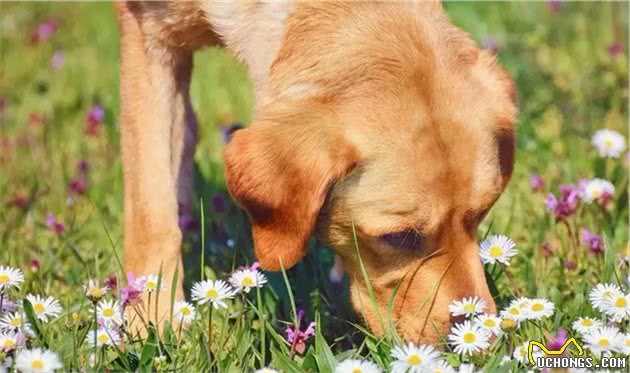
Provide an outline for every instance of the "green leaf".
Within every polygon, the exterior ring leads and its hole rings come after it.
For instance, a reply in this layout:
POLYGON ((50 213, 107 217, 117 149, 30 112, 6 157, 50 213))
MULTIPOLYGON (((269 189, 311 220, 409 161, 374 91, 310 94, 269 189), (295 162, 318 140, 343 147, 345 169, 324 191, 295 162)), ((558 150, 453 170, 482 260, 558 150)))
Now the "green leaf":
POLYGON ((156 357, 158 353, 158 345, 157 332, 154 325, 151 323, 148 329, 148 335, 141 353, 139 371, 142 372, 151 372, 152 370, 154 357, 156 357))

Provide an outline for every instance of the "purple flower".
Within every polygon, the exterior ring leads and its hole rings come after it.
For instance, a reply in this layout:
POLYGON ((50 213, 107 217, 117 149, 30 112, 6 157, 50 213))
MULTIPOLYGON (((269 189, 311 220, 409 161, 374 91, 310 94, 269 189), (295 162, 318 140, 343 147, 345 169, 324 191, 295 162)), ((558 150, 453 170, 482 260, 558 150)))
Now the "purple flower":
POLYGON ((32 259, 30 263, 30 267, 31 271, 36 272, 41 268, 41 264, 39 260, 37 259, 32 259))
POLYGON ((65 53, 62 51, 55 51, 51 59, 51 68, 56 71, 61 69, 63 66, 65 62, 65 53))
POLYGON ((29 196, 24 192, 19 192, 13 199, 8 202, 8 206, 13 206, 24 209, 24 208, 29 207, 28 206, 30 202, 29 196))
POLYGON ((83 195, 85 191, 87 188, 87 184, 84 178, 76 178, 71 181, 68 186, 70 194, 76 196, 83 195))
POLYGON ((179 216, 179 225, 181 229, 186 231, 193 232, 197 231, 200 229, 200 225, 197 219, 194 218, 187 214, 184 214, 179 216))
POLYGON ((89 162, 85 160, 80 160, 79 162, 78 160, 76 167, 78 172, 84 175, 86 174, 90 167, 89 162))
POLYGON ((541 176, 535 173, 532 173, 530 177, 530 183, 531 187, 534 192, 539 192, 543 191, 545 187, 545 183, 541 176))
POLYGON ((132 272, 128 272, 127 277, 127 287, 122 288, 120 292, 120 296, 123 306, 123 307, 132 306, 138 304, 142 302, 142 296, 146 280, 142 278, 135 278, 132 272))
POLYGON ((608 46, 608 53, 611 58, 615 58, 622 54, 623 52, 623 48, 622 44, 617 41, 614 42, 608 46))
POLYGON ((550 11, 554 13, 559 13, 562 9, 562 1, 560 0, 548 0, 547 4, 550 11))
POLYGON ((554 338, 547 342, 547 343, 546 347, 550 350, 560 350, 564 344, 565 344, 568 339, 568 336, 566 330, 562 329, 558 329, 554 338))
POLYGON ((56 22, 49 19, 39 24, 35 31, 31 35, 30 39, 32 44, 36 44, 47 40, 51 38, 57 32, 58 26, 56 22))
POLYGON ((225 210, 225 198, 222 194, 218 193, 212 196, 212 207, 214 212, 217 213, 223 213, 225 210))
POLYGON ((564 220, 566 219, 576 212, 579 202, 579 195, 578 188, 572 185, 559 185, 560 193, 558 198, 552 193, 549 194, 545 200, 546 208, 548 212, 553 214, 556 220, 564 220))
POLYGON ((105 286, 111 291, 115 291, 117 287, 117 278, 115 274, 113 273, 111 273, 107 278, 105 282, 105 286))
POLYGON ((564 265, 565 269, 570 270, 575 270, 577 268, 577 264, 575 262, 568 260, 567 259, 564 263, 564 265))
POLYGON ((48 213, 46 217, 46 224, 49 229, 50 230, 54 233, 56 234, 60 234, 64 232, 65 228, 64 224, 58 221, 55 216, 51 213, 48 213))
POLYGON ((306 341, 315 334, 315 328, 316 324, 315 322, 311 322, 304 331, 300 331, 300 325, 302 321, 304 314, 304 310, 300 309, 297 316, 297 327, 293 325, 290 326, 285 330, 287 342, 291 345, 291 349, 301 354, 305 351, 306 347, 306 341))
POLYGON ((501 48, 501 45, 493 38, 489 36, 488 36, 486 37, 485 37, 482 43, 483 48, 490 51, 495 54, 499 52, 501 48))
POLYGON ((590 250, 591 254, 599 254, 603 253, 604 249, 604 245, 602 237, 596 234, 592 233, 588 230, 583 227, 580 231, 581 240, 583 244, 590 250))
POLYGON ((97 135, 101 125, 103 122, 105 113, 103 107, 99 105, 94 105, 89 111, 86 117, 86 124, 85 133, 88 135, 97 135))

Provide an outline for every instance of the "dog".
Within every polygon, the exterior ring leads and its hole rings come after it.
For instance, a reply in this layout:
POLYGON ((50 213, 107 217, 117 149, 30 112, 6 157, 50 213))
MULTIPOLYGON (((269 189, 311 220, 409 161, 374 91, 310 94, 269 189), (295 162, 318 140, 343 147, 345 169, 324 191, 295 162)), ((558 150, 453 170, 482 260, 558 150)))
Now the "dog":
POLYGON ((259 2, 172 1, 168 2, 123 2, 116 5, 121 37, 122 150, 124 185, 124 269, 137 274, 157 273, 160 268, 166 280, 178 273, 176 296, 183 299, 181 245, 178 213, 191 210, 193 154, 198 128, 188 92, 194 51, 205 46, 224 46, 247 66, 255 91, 255 120, 251 127, 237 131, 223 152, 227 190, 250 217, 256 256, 265 270, 289 269, 304 256, 309 236, 315 235, 332 248, 341 259, 350 280, 352 303, 369 328, 379 336, 386 332, 386 314, 404 340, 434 344, 452 323, 447 306, 454 299, 475 295, 485 300, 490 314, 496 312, 479 257, 475 229, 507 185, 513 171, 516 115, 515 86, 491 53, 480 49, 465 32, 452 25, 439 2, 259 2), (367 285, 361 268, 365 268, 371 287, 367 285), (376 306, 369 299, 372 287, 376 306))

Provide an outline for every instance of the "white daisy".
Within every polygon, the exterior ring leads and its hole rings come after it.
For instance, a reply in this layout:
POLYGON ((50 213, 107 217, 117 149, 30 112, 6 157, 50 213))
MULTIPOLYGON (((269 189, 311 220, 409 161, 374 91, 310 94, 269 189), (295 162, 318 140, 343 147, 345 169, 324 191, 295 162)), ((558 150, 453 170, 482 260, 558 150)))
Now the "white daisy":
POLYGON ((486 330, 475 325, 468 320, 465 321, 465 322, 458 324, 451 328, 451 333, 448 337, 449 342, 454 346, 454 351, 460 354, 470 354, 478 352, 488 347, 489 343, 490 333, 486 330))
POLYGON ((581 334, 587 334, 597 328, 604 326, 604 324, 599 320, 588 317, 583 317, 578 319, 572 324, 572 328, 581 334))
POLYGON ((525 318, 532 320, 536 320, 553 315, 555 307, 553 303, 546 299, 542 298, 537 298, 535 299, 530 299, 525 309, 525 318))
POLYGON ((405 346, 396 346, 392 352, 392 356, 395 360, 391 364, 391 373, 420 373, 424 372, 438 360, 440 356, 433 346, 425 345, 416 345, 412 343, 409 343, 405 346))
POLYGON ((463 363, 459 365, 458 373, 480 373, 480 371, 477 371, 474 364, 463 363))
POLYGON ((146 282, 145 283, 144 290, 149 293, 153 293, 157 291, 158 291, 158 286, 159 284, 159 289, 160 291, 166 289, 165 284, 164 286, 163 278, 160 282, 160 279, 158 275, 152 274, 140 277, 139 279, 146 282))
POLYGON ((484 264, 493 264, 497 262, 507 265, 509 265, 510 259, 518 253, 514 248, 516 245, 514 241, 504 235, 494 235, 486 240, 483 240, 480 244, 480 255, 481 259, 484 264))
POLYGON ((482 315, 478 315, 475 319, 475 324, 479 327, 488 331, 496 336, 500 336, 502 334, 501 325, 501 318, 500 318, 493 314, 484 314, 482 315))
POLYGON ((189 303, 185 301, 179 301, 174 304, 173 313, 175 318, 182 323, 187 324, 194 320, 196 315, 195 308, 189 303))
POLYGON ((86 342, 92 346, 94 346, 95 341, 97 347, 106 346, 111 346, 118 345, 121 338, 119 332, 112 328, 103 327, 99 327, 96 331, 92 329, 86 336, 86 342))
POLYGON ((431 373, 455 373, 455 371, 453 367, 446 362, 442 360, 438 361, 437 361, 430 366, 426 372, 431 373))
POLYGON ((626 144, 623 135, 615 131, 607 129, 600 129, 595 132, 592 137, 591 142, 598 152, 601 157, 612 158, 618 158, 625 148, 626 144))
POLYGON ((27 335, 32 335, 33 333, 26 319, 24 314, 20 312, 15 312, 15 313, 4 315, 0 320, 0 330, 2 331, 15 333, 20 332, 27 335))
POLYGON ((609 283, 603 284, 599 283, 593 288, 589 294, 589 298, 591 303, 595 309, 602 311, 607 308, 609 300, 620 295, 624 295, 621 289, 618 285, 609 283))
POLYGON ((377 365, 370 361, 366 360, 350 359, 346 359, 340 363, 336 366, 334 372, 337 373, 380 373, 383 371, 377 365))
POLYGON ((105 286, 101 286, 98 280, 90 279, 86 285, 84 286, 84 290, 86 295, 91 301, 96 302, 98 301, 108 292, 109 288, 105 286))
POLYGON ((458 301, 453 301, 448 307, 449 311, 453 316, 457 316, 464 315, 469 316, 481 313, 485 310, 486 306, 486 302, 476 296, 472 297, 464 298, 458 301))
MULTIPOLYGON (((515 348, 512 356, 514 360, 516 360, 522 363, 529 364, 528 350, 529 344, 529 340, 520 345, 515 348)), ((539 348, 535 347, 533 348, 532 353, 534 361, 540 357, 544 357, 545 353, 539 348)))
POLYGON ((510 319, 518 322, 526 319, 526 312, 525 305, 516 300, 510 303, 507 307, 500 312, 501 317, 510 319))
POLYGON ((23 272, 19 269, 10 267, 0 266, 0 294, 12 287, 19 288, 21 284, 24 280, 23 272))
POLYGON ((620 337, 619 349, 622 353, 626 355, 630 355, 630 333, 626 333, 628 334, 623 334, 621 338, 620 337))
POLYGON ((588 333, 583 339, 588 349, 590 349, 593 354, 598 355, 605 352, 613 352, 617 351, 623 340, 623 335, 619 333, 618 329, 614 327, 605 326, 603 327, 597 328, 588 333))
POLYGON ((279 371, 271 368, 265 367, 260 369, 259 369, 254 372, 255 373, 280 373, 279 371))
POLYGON ((593 202, 596 202, 606 197, 609 198, 613 196, 615 192, 615 188, 613 184, 605 179, 595 178, 590 180, 586 181, 580 196, 583 201, 589 204, 593 202))
POLYGON ((227 308, 225 301, 234 297, 235 293, 233 289, 223 280, 205 280, 194 284, 192 288, 192 299, 200 304, 211 303, 216 308, 227 308))
POLYGON ((230 276, 229 281, 234 288, 238 291, 243 291, 247 293, 253 288, 258 287, 262 287, 267 281, 267 280, 263 273, 255 269, 244 268, 246 269, 237 270, 230 276))
POLYGON ((7 353, 13 350, 18 346, 18 342, 17 335, 16 333, 8 332, 4 332, 0 333, 0 351, 5 351, 3 352, 7 353))
POLYGON ((119 326, 123 324, 123 311, 118 301, 108 300, 104 300, 99 302, 97 306, 97 315, 98 319, 103 321, 107 325, 115 325, 119 326))
POLYGON ((57 354, 49 350, 36 348, 31 350, 25 349, 18 352, 15 359, 15 368, 22 373, 51 373, 64 367, 63 366, 57 354))
POLYGON ((610 317, 612 321, 619 322, 629 317, 630 317, 630 294, 616 294, 611 297, 605 300, 604 299, 603 312, 610 317))
POLYGON ((62 308, 59 302, 55 298, 51 297, 44 298, 38 295, 29 294, 25 297, 31 304, 35 315, 40 321, 46 322, 50 319, 58 317, 62 313, 62 308))

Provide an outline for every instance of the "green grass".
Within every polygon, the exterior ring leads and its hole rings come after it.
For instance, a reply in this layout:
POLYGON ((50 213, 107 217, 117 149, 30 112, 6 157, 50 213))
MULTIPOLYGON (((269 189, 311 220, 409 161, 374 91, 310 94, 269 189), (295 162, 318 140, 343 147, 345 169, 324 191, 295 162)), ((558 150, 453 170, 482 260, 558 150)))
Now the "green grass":
MULTIPOLYGON (((501 358, 527 339, 549 339, 561 327, 572 333, 570 325, 579 316, 601 316, 588 302, 588 292, 598 282, 617 282, 627 293, 627 268, 616 265, 621 252, 628 247, 628 158, 601 160, 590 143, 591 134, 601 127, 621 131, 627 139, 628 109, 628 3, 563 3, 559 12, 552 12, 547 3, 488 3, 448 2, 445 7, 455 23, 465 29, 480 43, 491 39, 500 46, 499 58, 516 81, 520 109, 515 173, 507 189, 478 230, 480 240, 487 234, 504 234, 516 241, 519 253, 505 270, 488 267, 498 306, 504 306, 517 296, 544 297, 556 303, 556 313, 539 327, 527 322, 508 337, 498 339, 487 353, 475 356, 471 361, 490 372, 527 370, 526 366, 515 362, 498 367, 501 358), (573 232, 584 227, 605 237, 605 253, 591 256, 586 248, 571 241, 564 224, 557 223, 545 210, 544 200, 548 192, 558 193, 558 186, 593 177, 608 179, 617 187, 613 206, 608 212, 585 204, 568 221, 573 232), (529 182, 531 173, 539 173, 547 183, 544 192, 532 192, 529 182), (610 55, 609 46, 616 41, 623 47, 619 55, 610 55), (543 242, 551 247, 552 254, 543 256, 543 242), (572 271, 564 267, 569 259, 578 266, 572 271)), ((80 290, 89 278, 104 279, 113 272, 122 284, 125 277, 118 262, 122 256, 122 175, 119 151, 118 36, 111 3, 3 3, 0 9, 0 95, 7 104, 0 116, 0 264, 23 268, 26 279, 20 290, 8 294, 17 302, 27 293, 44 294, 60 299, 64 310, 60 317, 48 323, 37 323, 39 333, 28 341, 31 347, 46 346, 59 353, 67 370, 86 367, 94 350, 83 341, 93 321, 91 305, 80 290), (84 134, 87 111, 97 103, 105 109, 105 120, 97 137, 84 134), (53 19, 60 26, 52 38, 35 45, 29 42, 30 34, 46 19, 53 19), (79 176, 78 161, 89 161, 85 194, 71 197, 67 185, 79 176), (49 212, 66 225, 63 234, 53 234, 44 223, 49 212), (58 71, 50 67, 54 51, 64 52, 66 61, 58 71), (36 258, 42 266, 34 272, 29 263, 36 258), (44 117, 40 124, 28 119, 34 114, 44 117), (22 207, 13 203, 20 196, 27 202, 22 207)), ((334 254, 314 239, 304 261, 285 273, 268 273, 269 285, 231 303, 229 310, 213 312, 213 344, 208 350, 207 311, 200 309, 200 319, 182 332, 185 338, 178 340, 176 327, 159 337, 150 329, 146 339, 128 339, 120 350, 111 348, 97 354, 95 370, 163 370, 240 372, 268 366, 288 372, 327 371, 344 358, 368 358, 386 369, 398 336, 376 337, 364 328, 350 306, 345 282, 340 288, 327 280, 334 254), (297 307, 305 310, 305 323, 317 320, 316 335, 308 341, 305 353, 297 353, 284 340, 284 328, 296 322, 297 307)), ((203 232, 187 232, 185 248, 186 288, 202 277, 226 279, 234 268, 253 262, 247 218, 227 196, 223 182, 221 126, 235 122, 250 123, 253 98, 246 70, 222 50, 204 50, 197 54, 191 94, 199 120, 201 138, 195 157, 198 207, 195 215, 203 218, 203 232), (203 270, 198 256, 205 253, 203 270)), ((462 359, 445 345, 443 357, 456 366, 462 359)), ((629 333, 627 321, 619 325, 629 333)))

